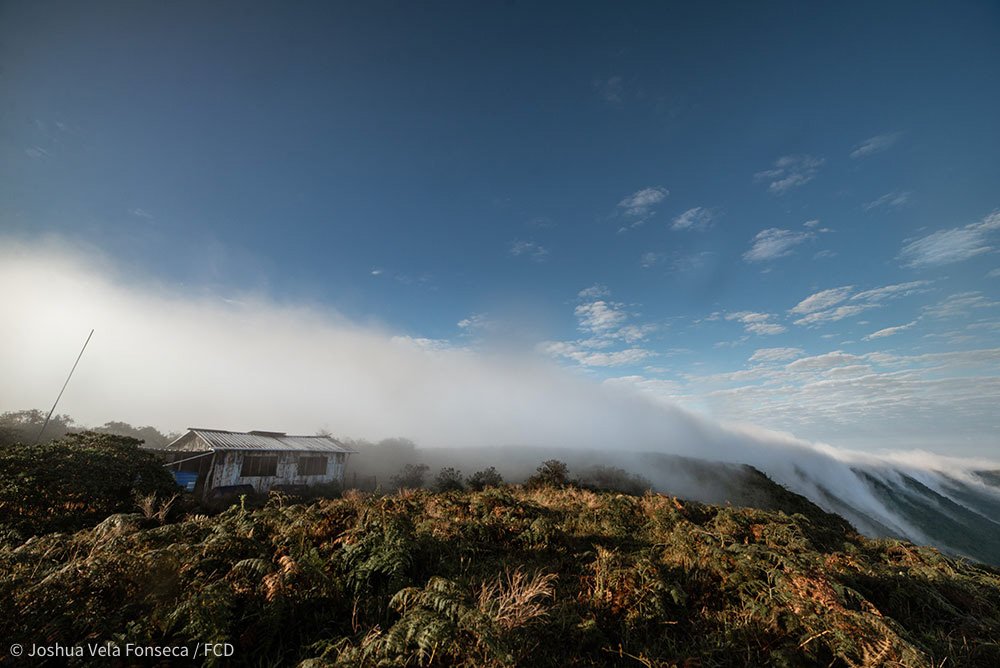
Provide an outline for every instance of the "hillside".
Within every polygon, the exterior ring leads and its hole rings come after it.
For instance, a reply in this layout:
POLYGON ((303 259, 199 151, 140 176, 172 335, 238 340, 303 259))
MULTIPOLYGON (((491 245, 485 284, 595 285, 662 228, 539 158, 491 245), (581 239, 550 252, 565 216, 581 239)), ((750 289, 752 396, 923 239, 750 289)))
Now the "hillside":
POLYGON ((276 497, 258 511, 235 507, 215 517, 194 515, 165 526, 139 515, 116 515, 75 534, 49 534, 0 549, 0 636, 19 642, 78 643, 88 639, 153 644, 233 643, 237 662, 264 665, 356 665, 887 666, 1000 666, 1000 572, 900 541, 865 539, 843 521, 788 492, 797 513, 705 505, 662 495, 629 496, 570 488, 500 487, 478 492, 435 493, 406 491, 386 496, 359 494, 301 505, 276 497))
POLYGON ((631 473, 640 473, 647 486, 657 491, 710 504, 724 504, 797 512, 805 499, 848 520, 854 527, 869 537, 896 538, 936 547, 947 553, 1000 567, 1000 475, 995 471, 980 471, 960 478, 949 472, 925 468, 915 470, 885 462, 878 466, 861 463, 846 465, 829 460, 829 467, 799 467, 791 453, 788 459, 792 467, 773 461, 756 466, 688 457, 661 452, 597 451, 506 447, 489 449, 413 449, 388 448, 388 453, 378 453, 382 446, 366 448, 352 467, 385 478, 372 464, 380 464, 390 453, 394 461, 425 462, 434 470, 449 465, 469 472, 497 462, 505 480, 525 480, 539 461, 553 457, 567 462, 574 474, 587 483, 590 470, 607 469, 610 463, 631 473))

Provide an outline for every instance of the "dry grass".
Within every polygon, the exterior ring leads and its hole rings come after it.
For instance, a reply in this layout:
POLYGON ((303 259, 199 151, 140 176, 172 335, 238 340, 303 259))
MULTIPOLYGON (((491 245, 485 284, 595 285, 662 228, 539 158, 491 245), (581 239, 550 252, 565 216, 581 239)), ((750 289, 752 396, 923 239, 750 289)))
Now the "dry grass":
POLYGON ((529 577, 519 568, 512 571, 506 571, 493 582, 481 586, 477 602, 479 610, 487 615, 496 625, 507 631, 521 628, 542 617, 547 613, 547 604, 554 598, 557 575, 536 572, 529 577))
MULTIPOLYGON (((273 666, 313 659, 344 665, 553 666, 764 666, 1000 666, 1000 572, 905 543, 866 540, 825 514, 805 515, 708 506, 657 495, 634 497, 572 489, 503 487, 474 493, 345 494, 345 498, 309 503, 273 503, 256 510, 233 508, 215 517, 197 516, 151 528, 141 515, 118 515, 77 534, 52 534, 0 549, 0 637, 71 644, 89 636, 163 645, 231 641, 240 654, 273 666)), ((142 513, 154 517, 161 507, 150 499, 142 513)))

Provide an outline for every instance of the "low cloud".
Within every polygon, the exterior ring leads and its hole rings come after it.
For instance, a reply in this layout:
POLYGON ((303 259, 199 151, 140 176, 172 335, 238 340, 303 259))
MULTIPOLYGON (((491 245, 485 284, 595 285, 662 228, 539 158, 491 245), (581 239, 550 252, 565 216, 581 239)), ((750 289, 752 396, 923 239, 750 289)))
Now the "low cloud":
MULTIPOLYGON (((971 424, 986 424, 988 437, 995 444, 995 410, 1000 394, 1000 348, 902 357, 883 353, 860 356, 838 351, 703 380, 730 385, 701 395, 703 403, 742 423, 724 425, 682 408, 665 396, 679 394, 678 382, 624 375, 601 384, 527 351, 470 350, 450 342, 358 324, 325 307, 284 302, 251 293, 227 301, 205 289, 193 294, 116 271, 114 262, 58 247, 35 247, 9 242, 0 245, 0 282, 13 286, 4 305, 12 323, 0 329, 0 406, 13 409, 48 405, 90 327, 97 330, 58 409, 89 425, 119 420, 177 431, 193 425, 243 430, 256 428, 308 433, 324 427, 337 435, 379 439, 404 435, 426 447, 487 448, 504 445, 589 449, 615 462, 628 452, 653 451, 755 465, 791 489, 825 503, 815 484, 848 500, 864 514, 895 526, 894 514, 860 485, 854 471, 859 465, 879 474, 892 459, 809 442, 749 424, 759 418, 795 429, 831 423, 848 430, 871 424, 872 416, 918 433, 967 434, 971 424)), ((615 351, 573 349, 570 343, 560 352, 593 367, 613 366, 644 361, 651 353, 635 346, 615 351)), ((983 462, 942 462, 939 457, 932 466, 904 464, 925 478, 940 470, 961 476, 983 462)), ((731 314, 746 325, 767 323, 768 314, 731 314)))

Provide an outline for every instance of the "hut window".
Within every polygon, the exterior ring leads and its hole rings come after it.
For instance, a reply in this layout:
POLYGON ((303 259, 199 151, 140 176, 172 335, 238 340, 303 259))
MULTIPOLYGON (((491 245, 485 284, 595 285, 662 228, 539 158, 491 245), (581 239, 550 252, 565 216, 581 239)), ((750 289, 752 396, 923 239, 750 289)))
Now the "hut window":
POLYGON ((243 477, 258 477, 275 476, 277 472, 277 467, 278 459, 277 455, 245 455, 242 462, 240 476, 243 477))
POLYGON ((298 459, 297 465, 298 467, 298 475, 304 476, 311 475, 325 475, 327 471, 328 458, 324 456, 303 456, 298 459))

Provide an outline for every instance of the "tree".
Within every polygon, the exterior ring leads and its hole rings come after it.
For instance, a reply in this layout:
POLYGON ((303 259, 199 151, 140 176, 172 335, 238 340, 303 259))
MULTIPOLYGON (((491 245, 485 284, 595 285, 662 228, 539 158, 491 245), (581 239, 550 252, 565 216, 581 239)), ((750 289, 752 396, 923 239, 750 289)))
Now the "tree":
POLYGON ((41 433, 42 427, 45 423, 46 412, 38 409, 5 412, 0 417, 0 446, 4 446, 19 443, 29 444, 34 443, 40 432, 42 437, 41 442, 46 442, 63 437, 74 428, 74 421, 67 415, 54 414, 51 418, 43 433, 41 433))
POLYGON ((423 487, 426 475, 429 470, 429 466, 422 464, 406 464, 397 475, 392 477, 392 482, 394 486, 401 489, 406 488, 414 489, 423 487))
POLYGON ((502 476, 496 471, 495 467, 491 466, 486 469, 478 471, 469 477, 467 483, 469 488, 474 491, 481 491, 489 487, 498 487, 504 484, 502 476))
POLYGON ((136 427, 126 422, 118 421, 110 421, 101 426, 93 429, 94 432, 118 435, 123 436, 128 436, 142 441, 144 445, 150 448, 162 448, 176 438, 177 434, 164 434, 152 426, 136 427))
POLYGON ((137 496, 155 495, 167 499, 179 490, 173 478, 156 455, 139 449, 140 441, 134 438, 88 432, 68 435, 54 442, 35 445, 16 444, 0 449, 0 528, 28 535, 52 531, 76 530, 93 524, 115 513, 130 512, 134 509, 137 496))
POLYGON ((459 470, 451 467, 446 467, 441 469, 435 480, 435 488, 438 492, 459 491, 463 491, 465 487, 462 474, 459 470))
POLYGON ((589 488, 601 491, 611 491, 640 496, 653 487, 652 483, 644 477, 630 473, 623 469, 616 467, 600 465, 595 465, 584 472, 580 477, 581 484, 589 488))
POLYGON ((546 461, 536 469, 536 473, 527 479, 526 484, 529 487, 553 486, 558 487, 564 486, 570 483, 567 464, 559 460, 552 459, 546 461))

